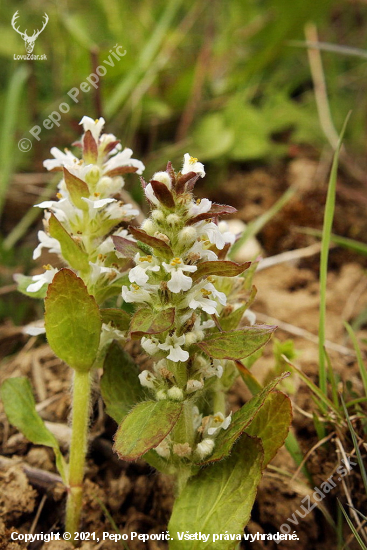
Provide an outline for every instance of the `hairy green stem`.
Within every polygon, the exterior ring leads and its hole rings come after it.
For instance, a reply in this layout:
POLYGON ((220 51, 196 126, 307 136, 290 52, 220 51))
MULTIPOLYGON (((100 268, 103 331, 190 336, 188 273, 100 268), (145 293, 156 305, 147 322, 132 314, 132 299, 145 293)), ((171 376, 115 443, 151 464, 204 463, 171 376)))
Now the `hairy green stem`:
POLYGON ((82 505, 82 487, 83 483, 85 459, 87 445, 91 384, 91 376, 90 372, 75 371, 73 389, 72 435, 71 436, 70 457, 68 479, 68 494, 66 514, 66 531, 72 534, 71 540, 74 540, 74 533, 78 531, 82 505))

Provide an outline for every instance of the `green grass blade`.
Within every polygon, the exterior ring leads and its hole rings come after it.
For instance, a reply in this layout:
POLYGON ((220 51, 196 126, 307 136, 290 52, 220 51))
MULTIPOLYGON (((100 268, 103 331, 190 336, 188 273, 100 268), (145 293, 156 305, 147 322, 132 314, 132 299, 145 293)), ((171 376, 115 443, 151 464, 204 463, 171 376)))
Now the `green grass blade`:
POLYGON ((349 417, 349 414, 342 395, 340 393, 340 397, 342 404, 345 416, 348 426, 352 439, 356 454, 356 456, 360 469, 364 487, 367 496, 367 475, 366 471, 358 444, 357 437, 354 429, 349 417))
POLYGON ((320 389, 327 397, 327 374, 325 366, 325 355, 324 351, 325 339, 326 309, 326 292, 329 248, 330 244, 331 230, 333 221, 335 206, 336 188, 337 174, 339 155, 345 130, 350 116, 350 112, 345 120, 334 156, 329 182, 324 217, 322 244, 320 263, 320 300, 319 323, 319 383, 320 389))
POLYGON ((330 408, 335 414, 340 419, 340 411, 336 408, 334 404, 321 389, 308 378, 307 375, 292 363, 284 355, 282 356, 288 365, 295 371, 311 390, 319 400, 321 402, 319 406, 323 406, 325 409, 330 408))
POLYGON ((23 89, 29 74, 29 68, 22 64, 16 69, 11 78, 6 93, 4 108, 4 113, 0 138, 0 217, 2 212, 4 204, 11 173, 14 165, 14 153, 15 145, 13 140, 16 124, 20 110, 20 103, 23 89))
POLYGON ((324 347, 324 351, 327 363, 328 371, 328 375, 329 381, 331 385, 331 391, 332 399, 334 404, 337 408, 339 407, 338 392, 337 383, 335 375, 333 370, 332 367, 329 355, 324 347))
MULTIPOLYGON (((297 439, 293 432, 290 430, 284 444, 287 450, 298 467, 303 462, 304 456, 297 439)), ((311 486, 313 485, 312 477, 305 463, 301 469, 301 470, 308 480, 311 486)))
POLYGON ((274 204, 266 212, 250 223, 249 223, 247 227, 240 238, 233 244, 230 251, 228 255, 232 260, 236 253, 248 239, 257 235, 260 230, 272 219, 295 194, 295 188, 289 188, 274 204))
POLYGON ((362 358, 361 350, 356 337, 355 333, 350 325, 346 321, 344 324, 352 341, 356 353, 358 365, 360 370, 362 381, 363 383, 365 396, 367 397, 367 371, 362 358))
POLYGON ((110 118, 115 115, 118 110, 134 88, 142 75, 147 71, 150 65, 157 54, 163 42, 167 38, 167 34, 174 18, 183 0, 171 0, 167 4, 161 18, 155 28, 153 33, 142 50, 139 58, 135 67, 123 81, 115 89, 105 107, 106 116, 110 118))
MULTIPOLYGON (((367 256, 367 246, 365 243, 348 238, 337 235, 331 233, 331 241, 339 246, 360 254, 367 256)), ((316 229, 310 228, 301 228, 301 227, 296 230, 302 233, 318 237, 322 237, 322 231, 316 229)))
POLYGON ((338 503, 349 526, 352 531, 362 550, 367 550, 367 548, 363 541, 358 533, 349 517, 341 503, 338 498, 338 503))

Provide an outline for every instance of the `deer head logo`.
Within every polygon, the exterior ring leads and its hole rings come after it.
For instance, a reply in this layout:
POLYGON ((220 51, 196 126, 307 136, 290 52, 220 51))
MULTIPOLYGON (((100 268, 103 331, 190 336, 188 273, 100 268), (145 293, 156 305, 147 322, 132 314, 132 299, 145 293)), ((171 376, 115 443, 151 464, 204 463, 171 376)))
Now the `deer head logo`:
POLYGON ((44 29, 47 24, 49 19, 46 13, 44 15, 44 20, 42 28, 39 30, 35 30, 32 36, 27 36, 27 30, 22 32, 15 26, 17 18, 19 17, 17 10, 13 17, 11 23, 15 31, 19 33, 25 42, 25 45, 27 53, 32 53, 33 51, 35 42, 39 35, 44 29))

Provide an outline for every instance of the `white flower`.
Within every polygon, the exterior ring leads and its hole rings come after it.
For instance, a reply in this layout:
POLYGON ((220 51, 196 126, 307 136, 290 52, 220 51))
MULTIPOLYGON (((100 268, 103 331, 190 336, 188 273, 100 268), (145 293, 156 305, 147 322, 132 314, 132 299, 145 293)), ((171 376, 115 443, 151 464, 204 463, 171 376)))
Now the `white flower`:
POLYGON ((142 337, 141 340, 141 345, 146 352, 150 355, 154 355, 159 351, 159 347, 158 346, 159 342, 156 338, 152 337, 153 338, 146 337, 142 337))
POLYGON ((231 422, 232 416, 232 412, 225 418, 223 414, 219 412, 214 415, 211 418, 207 426, 207 431, 208 435, 213 435, 217 433, 220 429, 227 429, 231 422))
POLYGON ((193 426, 194 430, 197 430, 201 425, 202 421, 202 417, 203 417, 199 410, 197 406, 193 406, 192 410, 193 426))
POLYGON ((111 323, 105 324, 107 323, 103 323, 102 326, 102 330, 101 332, 99 346, 101 350, 103 348, 114 340, 120 341, 124 339, 126 335, 121 331, 116 328, 112 327, 111 323))
POLYGON ((46 160, 43 162, 43 166, 50 171, 56 168, 69 167, 74 166, 81 161, 72 154, 69 150, 65 148, 65 153, 64 153, 54 146, 50 151, 55 158, 46 160))
POLYGON ((189 359, 189 353, 180 347, 185 344, 185 339, 184 335, 178 337, 174 335, 166 337, 165 343, 157 345, 160 349, 166 351, 170 351, 169 356, 168 354, 167 359, 176 362, 182 361, 183 363, 189 359))
POLYGON ((223 220, 219 222, 218 227, 226 243, 234 244, 232 243, 234 243, 236 239, 236 235, 230 231, 227 222, 223 220))
POLYGON ((58 201, 44 201, 34 206, 41 208, 46 208, 52 211, 57 219, 62 223, 66 224, 65 229, 71 231, 70 226, 75 226, 79 224, 81 219, 82 211, 76 208, 68 199, 65 198, 58 201))
POLYGON ((203 376, 205 379, 210 378, 214 376, 221 378, 223 374, 223 366, 221 365, 219 360, 215 359, 213 361, 213 365, 206 363, 204 367, 199 370, 199 371, 203 376))
POLYGON ((167 285, 170 291, 174 293, 178 293, 181 291, 185 291, 190 289, 192 285, 192 281, 191 277, 184 275, 183 271, 190 272, 195 272, 198 267, 190 265, 185 265, 180 258, 175 258, 168 264, 162 261, 162 264, 166 271, 171 274, 171 278, 167 285))
POLYGON ((202 163, 198 162, 198 159, 190 156, 187 152, 184 156, 184 161, 183 166, 181 172, 182 175, 186 174, 190 172, 194 172, 198 174, 203 178, 205 175, 204 166, 202 163))
POLYGON ((37 336, 41 334, 45 334, 46 332, 44 324, 44 320, 40 321, 37 321, 34 323, 29 324, 23 327, 22 333, 32 336, 37 336))
POLYGON ((189 216, 191 217, 195 217, 199 215, 200 214, 209 212, 211 208, 212 204, 212 203, 209 199, 205 198, 200 200, 199 200, 190 204, 188 211, 189 216))
POLYGON ((243 316, 250 322, 250 325, 254 325, 256 322, 256 314, 252 311, 249 309, 245 311, 243 316))
POLYGON ((97 263, 89 262, 91 268, 90 277, 90 282, 95 285, 98 282, 110 282, 114 281, 123 276, 123 274, 118 271, 114 268, 110 267, 106 267, 97 263))
POLYGON ((139 214, 138 210, 133 208, 132 204, 126 203, 126 204, 120 201, 117 201, 112 203, 108 204, 104 213, 106 218, 113 220, 123 220, 127 221, 130 220, 139 214))
POLYGON ((98 144, 100 134, 101 134, 105 121, 102 117, 98 119, 94 120, 91 118, 87 116, 83 116, 79 124, 83 126, 84 132, 91 131, 91 133, 96 143, 98 144))
POLYGON ((149 371, 148 370, 144 370, 138 375, 140 382, 143 387, 147 387, 151 389, 154 389, 154 383, 156 379, 154 375, 149 371))
MULTIPOLYGON (((197 228, 198 236, 206 235, 210 242, 216 246, 220 250, 222 250, 228 241, 228 234, 222 234, 219 228, 216 224, 212 222, 202 221, 196 226, 197 228)), ((235 239, 234 235, 230 233, 231 236, 235 239)))
POLYGON ((159 206, 160 204, 159 200, 157 198, 154 193, 152 185, 149 183, 148 183, 145 188, 144 191, 145 195, 148 200, 149 201, 156 206, 159 206))
POLYGON ((126 286, 122 286, 122 295, 125 302, 132 303, 142 303, 146 302, 149 303, 152 299, 152 295, 157 294, 159 287, 158 285, 150 285, 146 284, 144 288, 139 286, 135 283, 130 284, 130 289, 126 286))
POLYGON ((105 196, 115 195, 115 194, 119 193, 124 186, 124 181, 121 176, 117 176, 112 178, 107 176, 104 176, 98 180, 95 188, 95 192, 99 194, 102 198, 105 196))
POLYGON ((192 379, 187 381, 186 389, 187 393, 192 393, 194 392, 202 389, 204 385, 204 382, 201 380, 196 380, 192 379))
POLYGON ((218 260, 218 257, 216 253, 211 250, 206 248, 205 242, 201 241, 196 241, 189 251, 188 255, 199 255, 200 258, 207 261, 214 261, 218 260))
POLYGON ((145 168, 144 164, 140 161, 136 159, 132 159, 131 156, 133 153, 132 149, 126 148, 109 159, 104 165, 104 174, 107 174, 112 171, 120 168, 126 166, 137 168, 136 174, 140 175, 142 174, 145 168))
POLYGON ((196 450, 196 454, 202 459, 210 455, 213 451, 215 443, 214 443, 213 439, 208 438, 203 440, 197 445, 196 450))
POLYGON ((160 266, 156 264, 156 260, 150 255, 145 256, 141 256, 140 253, 137 253, 134 259, 135 263, 138 265, 129 271, 129 278, 130 282, 134 282, 139 285, 144 285, 148 281, 149 277, 146 271, 151 271, 156 272, 160 270, 160 266))
POLYGON ((82 197, 82 200, 87 203, 88 207, 93 210, 94 209, 98 209, 102 208, 108 204, 115 202, 117 202, 116 199, 111 198, 97 199, 97 196, 93 199, 89 199, 85 197, 82 197))
POLYGON ((41 254, 43 248, 49 248, 50 253, 54 253, 61 254, 61 249, 60 244, 58 240, 49 236, 42 230, 38 232, 38 237, 40 244, 36 248, 33 253, 33 259, 35 260, 39 258, 41 254))
POLYGON ((32 276, 32 280, 36 282, 30 284, 27 288, 27 292, 36 292, 42 288, 44 284, 50 284, 58 270, 57 268, 52 268, 50 265, 43 274, 32 276))
POLYGON ((167 436, 158 446, 154 448, 158 455, 164 458, 168 458, 170 455, 169 441, 167 436))
POLYGON ((224 293, 217 290, 212 283, 208 283, 203 286, 198 285, 188 297, 188 304, 191 309, 195 309, 199 308, 211 315, 217 313, 217 307, 218 305, 217 300, 222 305, 226 305, 226 296, 224 293))

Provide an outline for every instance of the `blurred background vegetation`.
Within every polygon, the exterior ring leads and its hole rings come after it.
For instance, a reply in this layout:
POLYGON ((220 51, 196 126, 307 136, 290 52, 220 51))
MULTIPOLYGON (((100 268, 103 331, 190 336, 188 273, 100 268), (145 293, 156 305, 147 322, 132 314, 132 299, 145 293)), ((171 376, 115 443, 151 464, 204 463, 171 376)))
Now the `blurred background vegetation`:
MULTIPOLYGON (((353 110, 344 140, 352 154, 358 177, 364 179, 367 107, 366 46, 367 3, 363 0, 231 0, 227 2, 216 0, 139 0, 83 0, 78 2, 32 0, 1 3, 0 139, 0 198, 2 263, 9 266, 22 263, 22 270, 26 270, 31 248, 16 248, 41 212, 29 209, 39 196, 25 199, 32 186, 43 196, 54 193, 55 181, 41 166, 53 145, 63 149, 80 136, 79 122, 83 115, 106 118, 106 131, 114 133, 146 164, 148 177, 169 159, 179 168, 183 153, 188 151, 205 163, 209 173, 205 185, 218 186, 232 170, 276 163, 305 154, 318 159, 326 149, 329 154, 348 111, 353 110), (106 59, 117 44, 127 53, 100 79, 99 88, 78 95, 79 103, 74 103, 66 92, 78 86, 106 59), (28 61, 15 60, 14 55, 25 55, 24 42, 11 26, 11 20, 17 9, 20 14, 16 25, 30 34, 41 27, 44 13, 49 15, 49 23, 35 42, 34 55, 46 54, 48 60, 28 61), (40 125, 62 102, 71 106, 69 112, 62 115, 59 128, 43 129, 38 142, 28 132, 35 125, 40 125), (321 42, 318 53, 312 62, 306 40, 321 42), (18 141, 25 137, 32 139, 32 148, 28 153, 18 150, 18 141), (5 198, 18 190, 19 197, 9 205, 5 198)), ((140 200, 140 191, 137 186, 130 188, 136 200, 140 200)))

